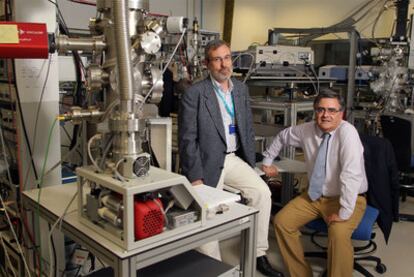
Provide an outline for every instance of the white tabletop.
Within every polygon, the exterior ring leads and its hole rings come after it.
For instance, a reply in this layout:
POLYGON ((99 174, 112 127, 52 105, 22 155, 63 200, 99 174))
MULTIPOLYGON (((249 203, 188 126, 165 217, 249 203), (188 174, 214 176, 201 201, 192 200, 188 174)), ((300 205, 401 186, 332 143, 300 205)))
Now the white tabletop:
MULTIPOLYGON (((78 217, 77 206, 78 202, 76 198, 70 206, 64 218, 65 222, 87 237, 110 251, 122 259, 132 255, 149 250, 151 246, 145 246, 138 249, 127 251, 106 238, 101 234, 93 230, 80 222, 78 217)), ((77 191, 77 183, 69 183, 69 184, 50 186, 41 189, 40 202, 40 206, 56 216, 60 217, 77 191)), ((165 240, 166 243, 215 227, 233 220, 242 219, 250 215, 257 213, 256 209, 241 204, 233 203, 228 211, 222 214, 216 216, 210 220, 206 220, 206 224, 202 227, 191 230, 165 240)), ((34 190, 24 191, 23 195, 32 201, 37 203, 38 197, 39 189, 32 189, 34 190)))

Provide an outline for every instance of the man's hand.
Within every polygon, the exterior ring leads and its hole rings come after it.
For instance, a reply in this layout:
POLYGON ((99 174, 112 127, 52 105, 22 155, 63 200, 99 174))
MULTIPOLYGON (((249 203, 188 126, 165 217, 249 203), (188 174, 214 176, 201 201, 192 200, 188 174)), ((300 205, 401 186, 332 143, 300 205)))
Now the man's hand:
POLYGON ((278 171, 276 166, 275 165, 265 166, 267 165, 262 165, 262 170, 265 174, 266 176, 271 177, 276 177, 278 175, 278 171))
POLYGON ((204 184, 203 180, 202 179, 198 179, 194 181, 191 183, 193 186, 204 184))
POLYGON ((326 222, 328 226, 329 225, 334 222, 339 222, 344 221, 346 220, 341 219, 338 214, 335 213, 330 215, 326 218, 326 222))

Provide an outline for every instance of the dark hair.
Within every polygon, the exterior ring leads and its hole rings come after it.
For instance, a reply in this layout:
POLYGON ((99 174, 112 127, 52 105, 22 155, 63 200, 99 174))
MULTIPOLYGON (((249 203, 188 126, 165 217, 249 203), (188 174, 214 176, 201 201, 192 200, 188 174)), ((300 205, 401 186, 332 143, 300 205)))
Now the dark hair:
POLYGON ((314 105, 313 103, 314 108, 316 108, 322 98, 326 98, 337 99, 340 105, 340 111, 343 111, 345 108, 345 102, 343 97, 337 92, 331 89, 326 88, 321 90, 314 100, 314 105))
POLYGON ((230 47, 230 46, 226 41, 218 39, 214 39, 216 40, 209 41, 206 46, 204 51, 205 53, 205 59, 208 63, 209 59, 209 52, 218 48, 224 45, 226 45, 229 49, 230 47))

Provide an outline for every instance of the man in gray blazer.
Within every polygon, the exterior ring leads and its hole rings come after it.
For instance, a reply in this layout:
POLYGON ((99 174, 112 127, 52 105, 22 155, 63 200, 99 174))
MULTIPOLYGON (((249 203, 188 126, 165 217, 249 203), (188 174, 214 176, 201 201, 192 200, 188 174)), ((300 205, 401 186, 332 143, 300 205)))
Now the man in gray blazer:
MULTIPOLYGON (((249 205, 259 210, 257 244, 257 269, 266 276, 284 276, 279 272, 273 269, 266 257, 266 251, 268 247, 268 231, 271 206, 271 194, 267 184, 254 172, 255 160, 255 144, 252 117, 247 86, 239 81, 231 77, 232 69, 231 50, 226 42, 219 40, 213 40, 205 48, 207 66, 211 76, 187 89, 182 98, 179 114, 179 150, 182 172, 193 185, 203 184, 219 188, 226 184, 240 189, 247 200, 249 205)), ((220 260, 220 255, 217 242, 204 246, 203 252, 220 260)))

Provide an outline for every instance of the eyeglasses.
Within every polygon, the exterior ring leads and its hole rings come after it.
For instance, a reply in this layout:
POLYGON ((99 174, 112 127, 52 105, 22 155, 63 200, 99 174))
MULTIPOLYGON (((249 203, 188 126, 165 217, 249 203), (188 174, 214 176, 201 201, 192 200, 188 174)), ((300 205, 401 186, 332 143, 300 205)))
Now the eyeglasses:
POLYGON ((341 110, 333 108, 329 108, 317 107, 319 108, 315 108, 315 112, 319 114, 322 114, 326 112, 327 114, 331 114, 332 115, 337 113, 341 111, 341 110))
POLYGON ((227 55, 223 57, 213 57, 209 58, 209 62, 210 61, 214 63, 219 63, 226 62, 226 63, 231 61, 231 55, 227 55))

